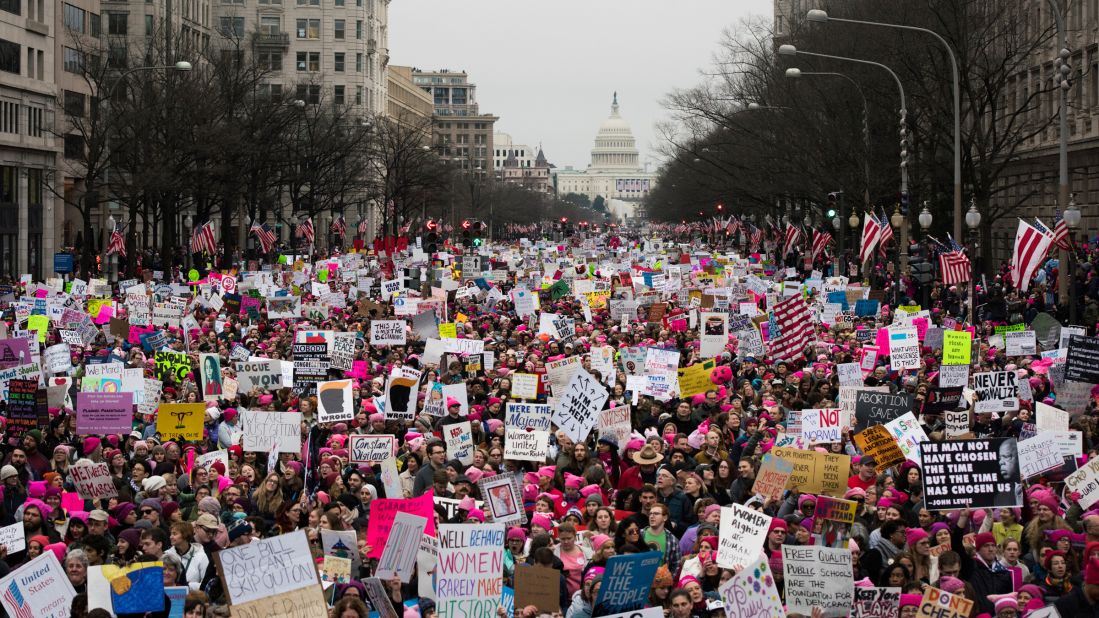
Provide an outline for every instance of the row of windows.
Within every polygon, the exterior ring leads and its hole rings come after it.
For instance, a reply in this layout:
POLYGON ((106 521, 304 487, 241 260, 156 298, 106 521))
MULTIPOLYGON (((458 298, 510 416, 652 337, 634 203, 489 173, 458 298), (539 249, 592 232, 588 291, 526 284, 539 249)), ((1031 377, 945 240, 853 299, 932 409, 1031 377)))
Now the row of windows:
POLYGON ((477 130, 485 130, 491 127, 490 123, 478 122, 471 123, 467 122, 443 122, 438 125, 439 129, 477 130))
MULTIPOLYGON (((300 72, 318 72, 322 70, 320 52, 306 52, 296 52, 296 70, 300 72)), ((277 52, 259 53, 260 64, 269 70, 276 71, 281 71, 281 53, 277 52)), ((346 56, 345 52, 334 52, 333 57, 333 71, 338 72, 345 72, 346 56)), ((355 72, 363 73, 364 57, 362 53, 355 53, 355 72)))
POLYGON ((11 134, 20 134, 25 128, 25 134, 31 137, 43 137, 45 133, 45 109, 38 106, 24 106, 16 101, 0 100, 0 133, 11 134), (23 121, 24 115, 26 119, 24 125, 23 121), (25 116, 22 111, 26 111, 25 116))
MULTIPOLYGON (((316 18, 300 18, 296 20, 296 37, 299 39, 321 39, 321 20, 316 18)), ((333 25, 333 35, 335 40, 344 40, 346 31, 346 20, 342 19, 335 19, 333 25)), ((363 37, 363 20, 356 20, 356 39, 361 40, 363 37)), ((269 28, 273 26, 279 27, 277 22, 267 22, 261 25, 269 28)))

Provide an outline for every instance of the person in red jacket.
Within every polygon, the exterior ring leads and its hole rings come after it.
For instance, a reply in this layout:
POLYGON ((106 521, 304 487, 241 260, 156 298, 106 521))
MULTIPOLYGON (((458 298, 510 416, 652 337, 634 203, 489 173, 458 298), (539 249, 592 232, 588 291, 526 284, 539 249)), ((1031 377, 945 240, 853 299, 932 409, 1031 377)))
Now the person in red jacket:
POLYGON ((619 489, 629 489, 640 490, 644 484, 656 484, 656 466, 663 461, 663 457, 651 444, 647 444, 641 449, 633 454, 633 460, 637 465, 626 469, 623 473, 619 485, 619 489))

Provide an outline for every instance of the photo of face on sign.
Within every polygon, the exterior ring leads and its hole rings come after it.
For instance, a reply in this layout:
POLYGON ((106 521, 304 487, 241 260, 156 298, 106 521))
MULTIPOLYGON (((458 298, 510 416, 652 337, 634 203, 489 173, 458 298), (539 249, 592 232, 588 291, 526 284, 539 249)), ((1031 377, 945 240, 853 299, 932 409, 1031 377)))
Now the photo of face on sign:
POLYGON ((513 514, 516 512, 515 502, 511 494, 511 485, 504 485, 489 489, 489 493, 493 512, 496 516, 501 517, 513 514))
POLYGON ((215 401, 219 399, 223 393, 223 386, 221 373, 220 360, 217 354, 200 354, 200 379, 202 383, 203 395, 204 401, 215 401))

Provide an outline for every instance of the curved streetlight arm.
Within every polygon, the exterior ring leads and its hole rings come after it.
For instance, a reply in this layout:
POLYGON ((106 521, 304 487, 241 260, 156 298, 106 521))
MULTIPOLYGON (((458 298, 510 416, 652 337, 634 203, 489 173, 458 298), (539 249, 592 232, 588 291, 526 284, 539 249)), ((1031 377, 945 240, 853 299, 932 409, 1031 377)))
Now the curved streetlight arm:
POLYGON ((898 88, 900 95, 900 111, 906 114, 907 110, 903 85, 899 77, 892 69, 885 65, 877 62, 861 59, 805 51, 797 49, 795 54, 837 60, 853 62, 878 67, 888 72, 894 80, 898 88))

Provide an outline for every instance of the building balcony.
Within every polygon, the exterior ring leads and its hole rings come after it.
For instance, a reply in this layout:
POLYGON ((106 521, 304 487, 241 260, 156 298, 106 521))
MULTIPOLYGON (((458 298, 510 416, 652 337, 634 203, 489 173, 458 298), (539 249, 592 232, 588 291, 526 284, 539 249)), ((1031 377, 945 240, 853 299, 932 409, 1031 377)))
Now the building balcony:
POLYGON ((288 48, 290 40, 288 32, 279 32, 269 31, 267 32, 256 32, 253 36, 253 44, 260 47, 275 47, 288 48))

